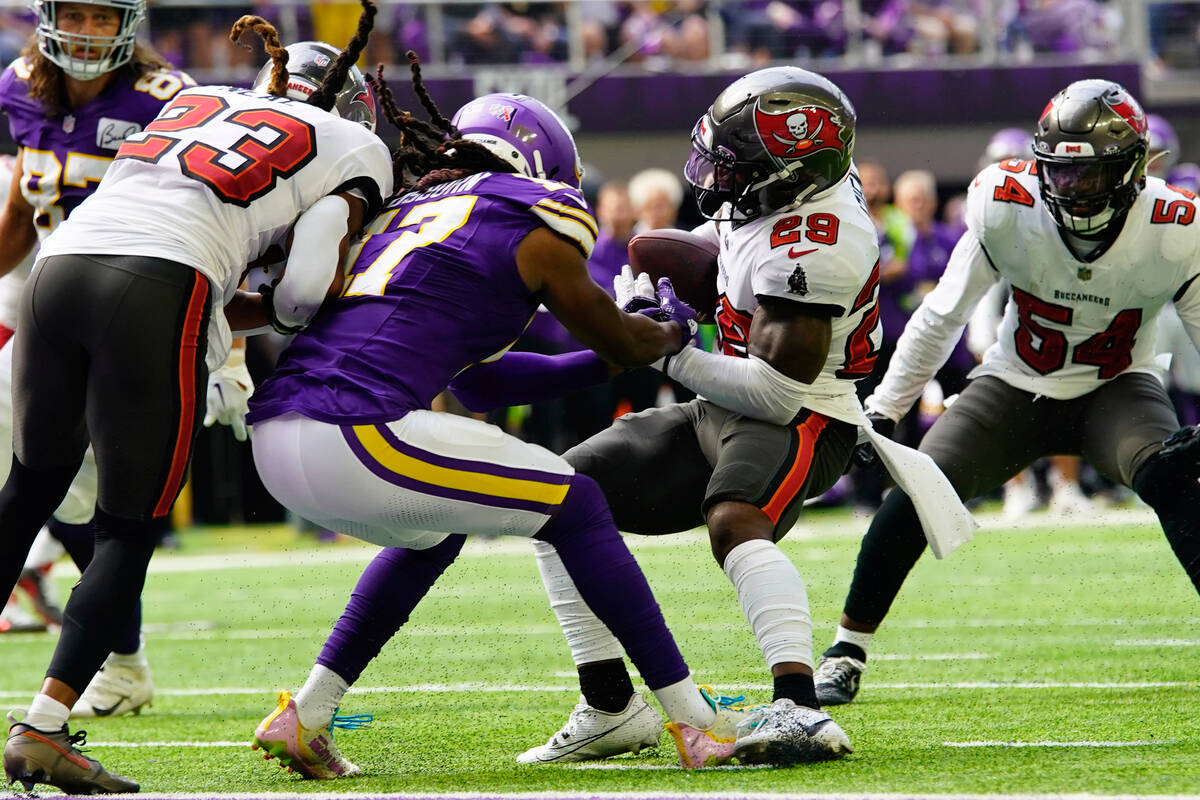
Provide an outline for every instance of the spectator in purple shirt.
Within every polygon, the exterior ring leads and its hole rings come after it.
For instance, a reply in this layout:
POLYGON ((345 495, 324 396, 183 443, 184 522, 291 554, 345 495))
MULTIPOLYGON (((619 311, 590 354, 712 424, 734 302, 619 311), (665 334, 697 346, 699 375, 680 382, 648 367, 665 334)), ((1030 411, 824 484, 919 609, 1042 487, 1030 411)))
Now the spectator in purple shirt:
MULTIPOLYGON (((942 276, 952 251, 962 232, 959 228, 944 224, 936 218, 937 204, 936 182, 932 173, 924 170, 911 170, 901 174, 895 182, 893 191, 895 206, 909 217, 917 233, 908 255, 908 268, 903 280, 907 293, 901 296, 902 306, 909 315, 942 276)), ((961 338, 954 351, 936 378, 947 396, 956 393, 965 386, 966 375, 974 366, 974 359, 961 338)))

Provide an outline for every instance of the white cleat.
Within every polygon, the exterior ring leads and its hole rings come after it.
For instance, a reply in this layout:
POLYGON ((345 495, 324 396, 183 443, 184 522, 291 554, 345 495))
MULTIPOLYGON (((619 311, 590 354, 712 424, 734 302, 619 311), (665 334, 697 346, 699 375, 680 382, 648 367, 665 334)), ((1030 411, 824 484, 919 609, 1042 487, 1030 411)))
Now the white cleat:
POLYGON ((1048 510, 1052 515, 1060 517, 1084 517, 1094 513, 1093 503, 1079 488, 1077 484, 1071 483, 1055 487, 1048 503, 1048 510))
POLYGON ((749 716, 739 726, 739 734, 733 755, 743 764, 769 764, 780 767, 798 764, 839 759, 853 751, 848 738, 827 712, 797 705, 789 699, 780 699, 749 716))
POLYGON ((575 762, 605 758, 627 752, 637 753, 643 748, 656 746, 664 727, 664 722, 660 714, 645 701, 641 694, 635 692, 624 710, 613 713, 604 712, 587 705, 582 696, 563 728, 550 737, 546 744, 528 750, 516 757, 517 763, 526 764, 575 762))
POLYGON ((72 719, 114 716, 139 712, 142 707, 151 703, 154 692, 154 685, 149 665, 144 660, 138 665, 126 665, 112 662, 115 657, 111 654, 72 708, 71 715, 72 719))

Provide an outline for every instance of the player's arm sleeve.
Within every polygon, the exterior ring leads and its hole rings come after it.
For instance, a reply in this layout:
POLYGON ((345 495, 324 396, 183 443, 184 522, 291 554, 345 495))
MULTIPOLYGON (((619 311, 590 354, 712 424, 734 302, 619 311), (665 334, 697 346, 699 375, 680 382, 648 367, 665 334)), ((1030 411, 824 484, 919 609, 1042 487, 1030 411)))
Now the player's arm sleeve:
POLYGON ((755 419, 782 425, 789 423, 802 408, 811 385, 791 378, 778 371, 768 362, 754 355, 744 358, 706 352, 689 346, 668 360, 663 367, 667 374, 688 388, 719 406, 755 419))
POLYGON ((335 195, 329 195, 320 199, 301 214, 294 226, 294 235, 286 268, 273 293, 273 322, 277 322, 281 329, 303 329, 311 320, 324 301, 340 264, 340 247, 348 231, 351 205, 345 198, 335 195))
POLYGON ((882 414, 894 420, 899 420, 921 394, 925 386, 951 354, 977 304, 998 280, 998 274, 992 266, 982 245, 973 231, 968 230, 960 239, 951 255, 945 273, 911 317, 898 341, 896 351, 880 384, 866 402, 867 410, 882 414))
POLYGON ((557 355, 548 355, 526 352, 507 352, 497 360, 473 365, 456 376, 448 388, 469 411, 486 412, 499 407, 523 405, 547 401, 602 383, 609 378, 609 366, 594 351, 583 350, 557 355))
POLYGON ((1188 336, 1194 346, 1200 351, 1200 262, 1193 267, 1193 272, 1173 297, 1174 306, 1188 336))

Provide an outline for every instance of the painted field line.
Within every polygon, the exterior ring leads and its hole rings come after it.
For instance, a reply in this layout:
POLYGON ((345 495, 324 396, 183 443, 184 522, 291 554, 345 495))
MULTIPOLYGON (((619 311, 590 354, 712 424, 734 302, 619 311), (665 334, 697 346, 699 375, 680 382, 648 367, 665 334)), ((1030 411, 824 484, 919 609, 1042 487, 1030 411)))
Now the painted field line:
POLYGON ((1200 646, 1200 639, 1177 639, 1164 638, 1160 639, 1134 639, 1118 640, 1113 643, 1117 646, 1134 647, 1193 647, 1200 646))
POLYGON ((1176 740, 1161 740, 1157 741, 1075 741, 1071 742, 1053 741, 1029 742, 979 741, 959 742, 942 742, 943 746, 957 748, 1106 748, 1147 747, 1174 744, 1176 740))
POLYGON ((138 742, 104 741, 87 742, 87 747, 132 748, 220 748, 241 747, 249 749, 250 745, 249 740, 241 741, 163 741, 138 742))
MULTIPOLYGON (((366 565, 378 552, 378 548, 353 543, 314 549, 300 549, 278 552, 231 552, 224 554, 189 555, 164 555, 151 560, 149 574, 165 574, 187 572, 255 568, 278 568, 324 566, 341 563, 366 565)), ((1157 524, 1155 514, 1147 508, 1108 510, 1084 517, 1060 518, 1034 513, 1016 522, 1004 521, 999 513, 976 515, 984 533, 1040 528, 1067 529, 1108 525, 1157 524)), ((859 526, 841 515, 827 519, 803 522, 795 527, 784 541, 809 541, 826 539, 858 540, 866 529, 866 520, 859 526)), ((487 541, 474 536, 468 542, 460 558, 491 557, 501 554, 533 554, 530 541, 512 536, 487 541)), ((671 536, 657 537, 627 536, 626 540, 634 551, 679 547, 682 538, 693 538, 707 546, 707 537, 699 530, 671 536)), ((79 574, 73 565, 60 561, 52 574, 56 577, 74 577, 79 574)))
MULTIPOLYGON (((907 690, 918 689, 941 690, 1005 689, 1026 690, 1081 689, 1114 690, 1161 689, 1185 688, 1200 689, 1200 682, 1190 681, 1129 682, 1063 681, 1023 681, 1017 682, 976 681, 970 682, 882 682, 869 684, 872 690, 907 690)), ((529 692, 578 694, 578 684, 497 684, 465 682, 449 684, 422 684, 391 686, 351 687, 350 694, 445 693, 516 693, 529 692)), ((259 695, 274 697, 279 687, 202 687, 204 688, 156 689, 156 695, 168 697, 213 696, 226 695, 259 695)), ((761 692, 773 690, 773 684, 715 680, 726 691, 741 691, 761 692)), ((30 698, 36 689, 32 687, 23 691, 0 691, 0 699, 30 698)))
POLYGON ((601 791, 561 792, 507 792, 401 793, 357 792, 200 793, 154 793, 155 800, 278 800, 282 798, 302 798, 306 800, 334 800, 339 797, 360 800, 588 800, 593 798, 608 800, 795 800, 911 800, 918 797, 933 800, 1197 800, 1200 795, 1102 794, 1089 793, 1013 794, 996 793, 982 794, 919 792, 896 793, 799 793, 735 792, 726 789, 712 792, 631 791, 621 792, 601 791))
MULTIPOLYGON (((578 770, 648 771, 676 771, 683 772, 688 770, 678 765, 645 764, 635 763, 598 762, 571 765, 571 768, 578 770)), ((723 765, 704 768, 704 772, 721 771, 742 771, 760 769, 776 769, 770 765, 723 765)))

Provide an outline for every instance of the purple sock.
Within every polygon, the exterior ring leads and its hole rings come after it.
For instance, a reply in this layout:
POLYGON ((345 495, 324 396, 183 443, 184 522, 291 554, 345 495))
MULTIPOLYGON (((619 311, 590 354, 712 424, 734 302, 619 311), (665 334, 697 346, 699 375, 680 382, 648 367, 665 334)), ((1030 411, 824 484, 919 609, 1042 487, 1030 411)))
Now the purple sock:
POLYGON ((592 478, 578 473, 572 478, 570 489, 557 515, 536 536, 554 547, 585 602, 618 639, 650 689, 655 690, 683 680, 689 673, 645 578, 618 532, 602 492, 592 478))
MULTIPOLYGON (((93 557, 95 532, 93 523, 75 524, 65 523, 52 518, 47 524, 49 531, 63 546, 81 572, 87 567, 93 557)), ((132 654, 137 652, 140 647, 142 612, 140 598, 134 612, 126 621, 117 627, 113 652, 119 654, 132 654)))
POLYGON ((432 548, 420 551, 401 548, 384 548, 370 563, 360 578, 342 615, 328 638, 316 662, 335 672, 349 684, 353 684, 372 659, 408 619, 412 611, 442 573, 456 558, 467 538, 456 533, 432 548))

